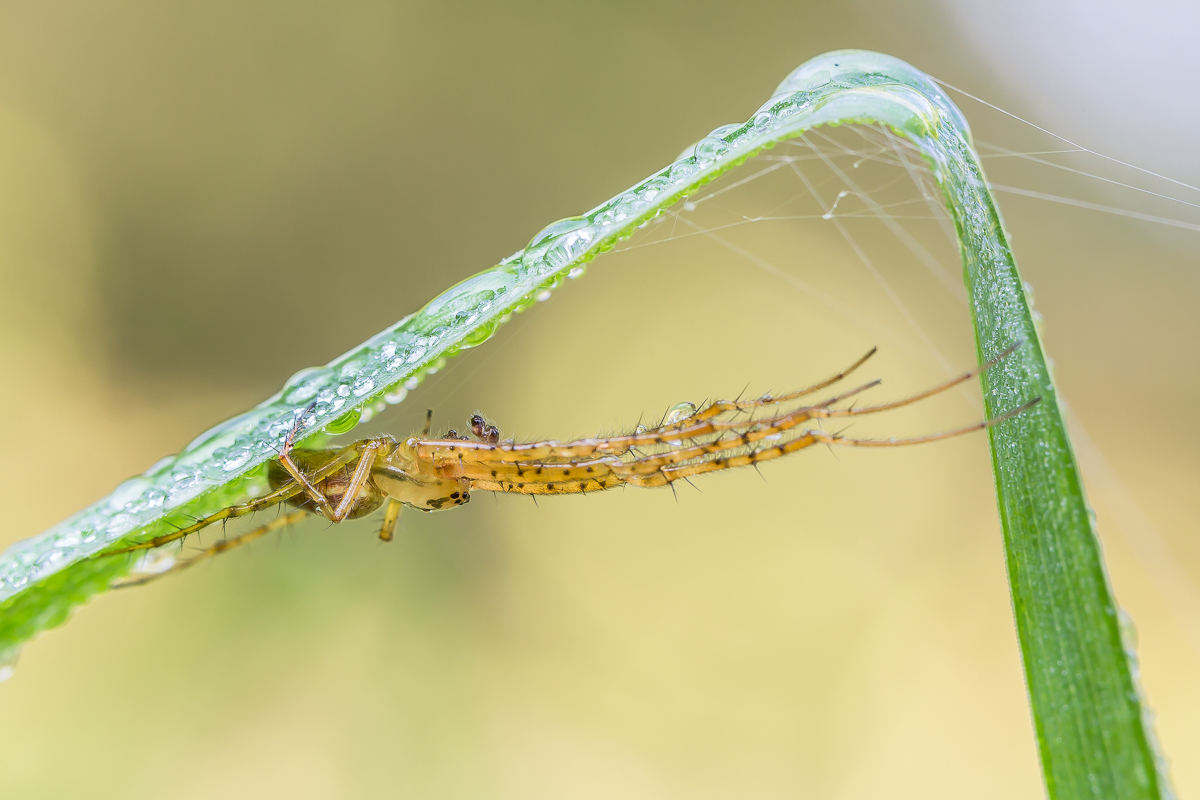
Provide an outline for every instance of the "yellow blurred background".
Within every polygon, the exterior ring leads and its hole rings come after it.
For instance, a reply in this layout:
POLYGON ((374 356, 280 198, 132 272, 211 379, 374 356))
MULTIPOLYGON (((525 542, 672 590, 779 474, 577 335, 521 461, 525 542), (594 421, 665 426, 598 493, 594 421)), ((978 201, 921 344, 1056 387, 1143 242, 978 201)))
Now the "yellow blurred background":
MULTIPOLYGON (((656 170, 717 124, 746 119, 795 65, 832 48, 884 50, 1090 147, 1194 183, 1200 174, 1179 96, 1198 56, 1161 45, 1197 12, 1165 5, 1132 22, 1065 3, 1048 12, 1017 2, 1003 21, 983 3, 571 4, 8 2, 0 4, 0 333, 2 546, 48 528, 212 425, 266 397, 297 369, 331 360, 463 278, 513 252, 550 221, 591 208, 656 170), (1133 66, 1166 84, 1137 100, 1104 96, 1133 66)), ((28 647, 0 695, 0 784, 4 797, 1005 798, 1042 796, 1012 619, 985 440, 979 436, 895 452, 808 452, 750 473, 719 475, 678 493, 632 491, 540 502, 482 495, 454 514, 404 515, 396 542, 380 545, 372 520, 328 528, 318 521, 145 588, 103 596, 28 647)), ((630 426, 680 400, 793 387, 833 372, 876 343, 885 396, 900 396, 944 377, 934 349, 958 370, 973 363, 967 311, 875 222, 853 232, 931 341, 923 343, 836 229, 817 220, 739 228, 727 237, 788 274, 780 277, 709 238, 649 231, 467 354, 364 429, 407 435, 431 406, 445 428, 481 408, 512 435, 570 437, 630 426)), ((1024 275, 1035 287, 1061 389, 1103 456, 1085 462, 1116 594, 1139 628, 1142 677, 1180 794, 1200 794, 1200 563, 1198 478, 1199 232, 1003 193, 1002 207, 1024 275)), ((1200 222, 1193 209, 1011 158, 987 161, 995 182, 1151 215, 1200 222)), ((862 427, 864 434, 915 434, 976 420, 976 389, 862 427)), ((1057 150, 1064 145, 958 96, 984 152, 1057 150)), ((761 180, 712 204, 731 216, 755 216, 793 200, 799 185, 761 180)), ((1196 201, 1186 191, 1095 160, 1072 165, 1196 201)), ((952 245, 934 254, 957 276, 952 245)))

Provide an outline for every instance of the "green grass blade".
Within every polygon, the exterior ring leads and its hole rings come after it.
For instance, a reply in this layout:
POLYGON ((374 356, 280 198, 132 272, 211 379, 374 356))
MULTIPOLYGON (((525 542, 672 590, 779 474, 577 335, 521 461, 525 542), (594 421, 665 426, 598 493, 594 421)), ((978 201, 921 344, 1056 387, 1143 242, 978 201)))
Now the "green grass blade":
POLYGON ((454 287, 416 313, 328 365, 295 375, 276 396, 207 433, 95 504, 38 537, 18 543, 0 556, 0 659, 39 632, 65 621, 71 610, 135 567, 135 556, 93 558, 97 553, 158 535, 261 489, 264 469, 300 411, 316 403, 306 434, 341 433, 403 396, 448 357, 485 341, 501 322, 540 299, 649 219, 764 148, 822 125, 880 122, 920 148, 941 186, 958 229, 980 360, 989 359, 1019 339, 1027 343, 982 378, 987 412, 994 417, 1038 395, 1044 400, 1032 410, 989 431, 1014 609, 1048 793, 1055 798, 1162 798, 1169 793, 1141 706, 1065 424, 1020 277, 962 116, 931 79, 895 58, 857 51, 842 51, 819 57, 798 68, 747 123, 717 128, 669 166, 583 216, 562 220, 540 232, 525 250, 454 287))

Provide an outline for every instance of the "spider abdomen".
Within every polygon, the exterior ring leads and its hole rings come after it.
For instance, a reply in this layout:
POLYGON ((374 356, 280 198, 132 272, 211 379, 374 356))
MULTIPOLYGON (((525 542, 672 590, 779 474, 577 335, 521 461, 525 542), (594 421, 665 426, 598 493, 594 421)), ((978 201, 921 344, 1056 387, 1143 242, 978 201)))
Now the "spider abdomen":
MULTIPOLYGON (((325 496, 331 506, 335 508, 342 502, 354 473, 354 465, 349 465, 314 483, 317 490, 325 496)), ((355 519, 368 515, 380 507, 385 498, 368 479, 361 489, 346 518, 355 519)), ((337 455, 339 451, 311 450, 294 449, 290 456, 302 472, 310 475, 337 455)), ((268 480, 273 490, 289 484, 293 479, 279 461, 270 461, 268 468, 268 480)), ((320 513, 311 499, 303 493, 286 501, 289 505, 315 513, 320 513)))

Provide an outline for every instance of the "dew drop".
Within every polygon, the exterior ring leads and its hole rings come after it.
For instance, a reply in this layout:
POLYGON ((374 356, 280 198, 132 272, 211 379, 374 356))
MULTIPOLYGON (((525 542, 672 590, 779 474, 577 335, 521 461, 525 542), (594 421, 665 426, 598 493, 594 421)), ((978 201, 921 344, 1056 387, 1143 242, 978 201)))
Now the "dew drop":
POLYGON ((108 500, 108 508, 115 510, 123 508, 144 496, 146 492, 152 485, 151 481, 142 476, 136 476, 124 482, 113 491, 108 500))
POLYGON ((708 138, 724 139, 728 137, 728 135, 738 130, 742 127, 742 123, 732 123, 730 124, 722 125, 710 132, 708 138))
POLYGON ((586 272, 586 266, 581 264, 574 267, 568 272, 568 278, 573 279, 577 279, 583 276, 586 272))
POLYGON ((67 556, 64 552, 57 550, 53 550, 43 554, 37 559, 37 565, 39 569, 44 567, 51 566, 67 556))
MULTIPOLYGON (((167 502, 173 506, 179 505, 192 499, 197 495, 206 482, 200 476, 188 476, 176 482, 168 489, 167 502)), ((116 525, 120 515, 117 516, 107 530, 108 538, 112 539, 124 533, 116 525)))
POLYGON ((384 399, 387 403, 392 405, 400 403, 406 398, 408 391, 405 387, 401 386, 389 392, 384 395, 384 399))
POLYGON ((136 563, 131 570, 131 574, 142 575, 154 575, 164 573, 176 564, 176 557, 174 553, 158 549, 147 551, 136 563))
POLYGON ((559 220, 550 224, 532 238, 526 248, 527 253, 549 245, 551 241, 565 234, 588 226, 588 219, 581 217, 572 217, 559 220))
POLYGON ((690 157, 692 152, 686 152, 682 156, 669 170, 670 179, 674 182, 683 182, 699 169, 695 162, 690 157))
POLYGON ((355 397, 361 397, 371 392, 375 387, 375 382, 372 378, 360 377, 352 386, 351 391, 355 397))
MULTIPOLYGON (((124 535, 135 528, 137 523, 136 518, 129 514, 117 514, 110 519, 108 525, 104 528, 105 537, 110 541, 124 535)), ((183 489, 191 488, 190 484, 183 489)), ((174 494, 174 486, 171 493, 174 494)))
POLYGON ((57 549, 72 549, 82 544, 83 540, 81 535, 77 532, 71 532, 54 541, 53 547, 57 549))
POLYGON ((1022 285, 1028 304, 1031 308, 1035 305, 1035 291, 1033 285, 1027 281, 1022 281, 1022 285))
POLYGON ((601 214, 597 215, 597 221, 602 224, 619 223, 634 215, 636 205, 638 201, 637 195, 632 193, 625 193, 612 202, 601 214))
POLYGON ((545 258, 552 269, 559 270, 585 253, 591 244, 594 238, 591 232, 587 230, 578 230, 562 235, 558 240, 546 253, 545 258))
POLYGON ((770 111, 777 117, 786 117, 807 109, 809 97, 806 94, 798 92, 778 102, 771 107, 770 111))
POLYGON ((698 161, 702 161, 706 162, 714 160, 729 150, 729 145, 724 140, 710 136, 703 139, 695 145, 694 150, 695 157, 698 161))
POLYGON ((1131 615, 1122 608, 1118 608, 1118 622, 1122 643, 1127 655, 1132 655, 1136 660, 1136 656, 1138 641, 1138 632, 1134 621, 1131 615))
POLYGON ((333 435, 337 435, 345 433, 351 430, 359 423, 361 416, 361 411, 357 408, 353 408, 340 417, 326 425, 324 429, 326 433, 333 435))
POLYGON ((15 646, 0 650, 0 682, 5 681, 12 677, 15 671, 15 667, 20 653, 20 648, 15 646))
POLYGON ((462 341, 462 345, 468 347, 473 347, 483 343, 489 339, 497 327, 497 323, 493 322, 485 322, 464 336, 462 341))
MULTIPOLYGON (((646 182, 639 187, 636 191, 637 196, 643 201, 653 201, 670 183, 670 181, 662 178, 656 178, 646 182)), ((720 145, 725 146, 722 141, 720 145)))
POLYGON ((282 399, 289 404, 298 404, 311 400, 330 378, 331 370, 324 367, 315 367, 299 371, 286 382, 282 392, 282 399))
POLYGON ((537 302, 543 302, 549 299, 551 295, 551 291, 548 289, 542 289, 535 294, 534 297, 537 302))
POLYGON ((341 377, 346 378, 352 377, 358 375, 362 370, 365 365, 365 360, 359 359, 354 359, 341 366, 339 373, 341 377))
POLYGON ((233 472, 245 465, 251 459, 252 451, 248 448, 244 447, 242 448, 237 448, 229 452, 224 458, 221 465, 225 472, 233 472))
POLYGON ((668 411, 664 419, 664 424, 669 425, 673 424, 694 414, 696 410, 696 406, 689 402, 681 402, 671 407, 668 411))

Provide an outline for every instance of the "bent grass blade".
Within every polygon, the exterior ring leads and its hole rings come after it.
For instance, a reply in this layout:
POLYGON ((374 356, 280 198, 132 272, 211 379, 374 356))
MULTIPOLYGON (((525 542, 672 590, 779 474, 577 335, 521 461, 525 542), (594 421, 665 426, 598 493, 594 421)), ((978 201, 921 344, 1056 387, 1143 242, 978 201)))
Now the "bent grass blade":
POLYGON ((274 456, 298 415, 311 406, 305 434, 342 433, 406 394, 447 358, 484 342, 510 315, 546 298, 565 278, 581 276, 586 264, 672 205, 764 149, 823 125, 882 124, 920 149, 942 190, 957 230, 980 362, 989 361, 1019 339, 1029 343, 981 378, 988 417, 999 415, 1038 395, 1045 401, 989 433, 1012 598, 1044 776, 1051 798, 1160 798, 1169 796, 1168 783, 1144 714, 1069 438, 1023 285, 963 116, 932 79, 895 58, 861 51, 839 51, 815 58, 795 70, 748 122, 718 127, 665 168, 584 215, 557 221, 538 234, 525 249, 445 292, 423 308, 326 366, 303 371, 261 405, 201 435, 176 456, 164 459, 105 498, 44 533, 10 547, 0 558, 0 662, 13 657, 21 643, 67 619, 71 610, 133 570, 135 558, 89 559, 98 552, 146 540, 264 490, 263 465, 274 456))

